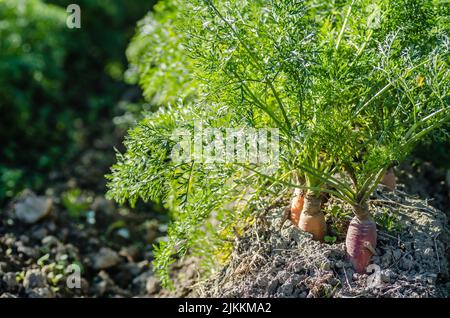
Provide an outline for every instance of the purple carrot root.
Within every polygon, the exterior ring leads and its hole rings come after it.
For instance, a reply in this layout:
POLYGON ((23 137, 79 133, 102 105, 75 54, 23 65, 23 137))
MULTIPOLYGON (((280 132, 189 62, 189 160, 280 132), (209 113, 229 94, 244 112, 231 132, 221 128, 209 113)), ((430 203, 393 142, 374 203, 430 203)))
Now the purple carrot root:
POLYGON ((346 238, 346 246, 347 254, 356 272, 361 274, 365 273, 367 265, 368 265, 376 247, 377 237, 376 224, 370 217, 364 220, 360 220, 356 217, 354 217, 349 226, 346 238))

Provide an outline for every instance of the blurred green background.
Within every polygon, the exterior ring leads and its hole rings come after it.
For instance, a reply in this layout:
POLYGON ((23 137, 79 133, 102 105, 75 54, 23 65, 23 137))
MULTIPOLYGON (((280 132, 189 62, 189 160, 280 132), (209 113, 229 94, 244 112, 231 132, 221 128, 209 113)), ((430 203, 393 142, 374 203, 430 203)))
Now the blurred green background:
POLYGON ((45 187, 51 172, 71 165, 78 154, 87 148, 92 137, 108 133, 114 116, 120 115, 119 101, 125 99, 139 99, 140 91, 124 82, 123 76, 128 64, 125 54, 127 46, 136 29, 136 22, 152 8, 156 0, 79 0, 75 2, 81 7, 81 29, 70 29, 66 27, 66 8, 73 0, 0 0, 0 138, 1 146, 0 169, 0 204, 27 186, 39 192, 45 187))

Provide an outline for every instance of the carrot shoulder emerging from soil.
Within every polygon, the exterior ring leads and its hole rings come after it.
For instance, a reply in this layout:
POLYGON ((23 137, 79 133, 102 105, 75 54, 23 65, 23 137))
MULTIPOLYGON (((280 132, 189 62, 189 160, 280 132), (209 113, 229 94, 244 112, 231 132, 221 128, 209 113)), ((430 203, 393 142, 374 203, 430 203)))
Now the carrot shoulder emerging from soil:
POLYGON ((323 241, 326 233, 326 224, 324 215, 321 210, 322 200, 320 196, 317 196, 309 192, 307 192, 302 199, 303 201, 303 208, 300 214, 298 225, 300 229, 304 231, 312 234, 314 240, 323 241))

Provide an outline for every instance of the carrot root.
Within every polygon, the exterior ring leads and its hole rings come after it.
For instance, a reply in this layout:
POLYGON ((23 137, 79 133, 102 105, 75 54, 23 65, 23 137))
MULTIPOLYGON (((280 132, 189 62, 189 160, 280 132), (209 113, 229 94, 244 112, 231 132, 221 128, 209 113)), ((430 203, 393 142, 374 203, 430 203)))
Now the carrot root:
POLYGON ((302 213, 300 216, 299 225, 300 229, 313 235, 313 240, 323 241, 326 233, 326 224, 324 214, 322 212, 312 215, 302 213))
POLYGON ((304 196, 300 190, 296 189, 294 192, 294 196, 292 200, 290 214, 289 218, 291 221, 295 226, 299 226, 299 222, 301 213, 303 209, 304 201, 304 196))
POLYGON ((395 174, 392 168, 388 170, 381 180, 380 183, 386 186, 390 191, 394 191, 396 188, 396 179, 395 174))
POLYGON ((376 224, 372 219, 368 218, 364 220, 360 220, 356 217, 354 217, 349 226, 346 239, 346 246, 347 254, 356 272, 361 274, 365 272, 366 268, 369 263, 371 258, 375 251, 377 239, 376 224))
POLYGON ((314 240, 323 241, 326 231, 326 224, 324 215, 321 210, 322 198, 315 195, 307 192, 303 200, 303 208, 300 217, 298 225, 300 229, 304 231, 312 234, 314 240))

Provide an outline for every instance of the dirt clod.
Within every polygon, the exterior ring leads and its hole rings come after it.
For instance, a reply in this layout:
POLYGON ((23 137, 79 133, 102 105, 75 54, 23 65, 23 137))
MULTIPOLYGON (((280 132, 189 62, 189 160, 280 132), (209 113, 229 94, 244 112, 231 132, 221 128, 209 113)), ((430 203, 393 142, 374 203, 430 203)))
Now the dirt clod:
POLYGON ((17 219, 27 224, 31 224, 35 223, 44 218, 51 212, 52 206, 52 202, 51 198, 44 197, 40 197, 36 196, 33 192, 29 191, 25 191, 23 195, 15 205, 15 215, 17 219))

